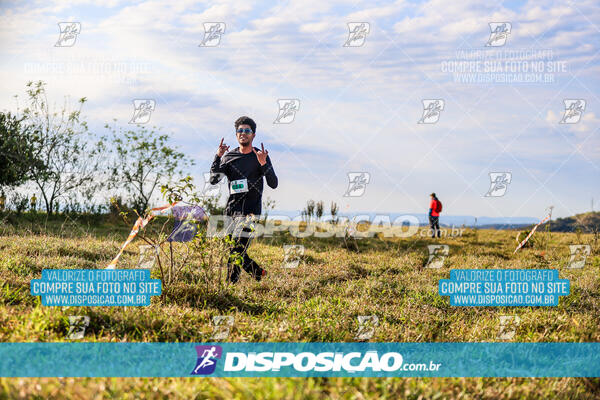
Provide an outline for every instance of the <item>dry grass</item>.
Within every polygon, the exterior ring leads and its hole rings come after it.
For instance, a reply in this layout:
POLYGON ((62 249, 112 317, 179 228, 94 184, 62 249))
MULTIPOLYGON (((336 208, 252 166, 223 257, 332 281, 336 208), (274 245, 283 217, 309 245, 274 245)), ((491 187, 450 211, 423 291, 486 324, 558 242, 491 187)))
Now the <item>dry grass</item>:
MULTIPOLYGON (((371 341, 424 342, 468 342, 497 341, 500 315, 520 315, 521 321, 513 341, 528 342, 600 342, 600 258, 595 248, 585 268, 580 270, 565 269, 570 254, 568 245, 592 242, 592 235, 552 234, 544 248, 525 249, 513 256, 515 233, 510 231, 468 231, 461 237, 433 241, 427 238, 375 238, 358 240, 359 252, 341 247, 341 239, 293 238, 286 234, 261 239, 252 245, 250 255, 270 271, 267 279, 257 284, 245 273, 238 285, 218 291, 207 290, 200 282, 185 279, 174 284, 165 296, 153 299, 150 307, 101 307, 63 308, 43 307, 29 293, 29 280, 40 277, 42 268, 103 268, 116 252, 126 231, 115 234, 99 234, 86 227, 87 231, 46 233, 9 230, 0 239, 0 341, 67 341, 68 315, 88 315, 91 320, 85 335, 85 341, 168 341, 201 342, 210 340, 213 331, 212 316, 231 315, 235 321, 227 341, 353 341, 358 329, 357 315, 377 315, 380 321, 371 341), (450 307, 448 300, 437 295, 437 280, 448 277, 451 268, 558 268, 561 278, 571 279, 571 294, 556 307, 492 307, 472 308, 450 307), (449 244, 450 253, 442 269, 425 269, 427 243, 449 244), (296 269, 283 268, 283 244, 303 244, 306 248, 304 260, 296 269)), ((127 379, 123 378, 65 379, 0 379, 0 398, 162 398, 167 397, 204 398, 480 398, 597 398, 600 394, 600 384, 597 380, 575 379, 457 379, 361 379, 357 378, 289 379, 280 378, 260 379, 127 379)), ((119 264, 122 269, 136 265, 138 242, 134 242, 119 264)))

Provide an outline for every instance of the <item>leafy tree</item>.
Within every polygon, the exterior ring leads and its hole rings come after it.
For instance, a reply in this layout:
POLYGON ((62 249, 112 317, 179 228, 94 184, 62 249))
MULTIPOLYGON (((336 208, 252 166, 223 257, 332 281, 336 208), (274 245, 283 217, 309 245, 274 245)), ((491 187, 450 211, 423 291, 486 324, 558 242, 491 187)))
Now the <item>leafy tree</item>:
POLYGON ((14 192, 10 198, 10 202, 14 208, 15 212, 16 210, 17 215, 21 215, 26 209, 27 207, 28 199, 27 195, 19 193, 20 192, 14 192))
POLYGON ((78 193, 89 199, 93 196, 100 182, 97 178, 104 146, 103 142, 92 143, 87 124, 81 117, 81 107, 88 100, 84 97, 79 99, 79 107, 71 110, 67 103, 67 97, 60 113, 49 107, 44 81, 27 82, 28 105, 22 112, 23 119, 35 132, 31 142, 34 157, 42 163, 34 163, 30 169, 31 179, 40 190, 47 213, 51 214, 58 210, 60 199, 74 199, 78 193))
POLYGON ((36 133, 29 127, 23 123, 23 118, 19 118, 9 113, 0 113, 0 186, 16 186, 27 181, 31 176, 30 172, 34 165, 38 168, 43 168, 43 163, 35 157, 35 153, 32 143, 36 133))
POLYGON ((169 183, 177 176, 183 175, 183 171, 195 163, 189 159, 185 155, 169 145, 169 136, 156 131, 156 127, 150 130, 137 124, 136 130, 124 130, 121 126, 117 129, 106 124, 105 127, 112 133, 104 139, 112 142, 110 166, 110 175, 107 183, 109 189, 118 189, 125 192, 130 198, 129 202, 139 214, 143 214, 148 207, 153 196, 160 187, 169 183))

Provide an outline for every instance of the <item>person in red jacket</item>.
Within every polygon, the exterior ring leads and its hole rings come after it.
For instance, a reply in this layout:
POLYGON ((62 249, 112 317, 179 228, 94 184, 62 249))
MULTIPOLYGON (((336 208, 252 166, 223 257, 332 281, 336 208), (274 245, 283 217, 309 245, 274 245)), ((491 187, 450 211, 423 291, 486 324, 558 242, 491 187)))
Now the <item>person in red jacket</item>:
POLYGON ((429 210, 429 218, 430 226, 432 233, 432 238, 435 238, 437 232, 437 237, 441 237, 441 233, 439 225, 439 216, 442 209, 442 205, 435 193, 431 193, 431 200, 429 210))

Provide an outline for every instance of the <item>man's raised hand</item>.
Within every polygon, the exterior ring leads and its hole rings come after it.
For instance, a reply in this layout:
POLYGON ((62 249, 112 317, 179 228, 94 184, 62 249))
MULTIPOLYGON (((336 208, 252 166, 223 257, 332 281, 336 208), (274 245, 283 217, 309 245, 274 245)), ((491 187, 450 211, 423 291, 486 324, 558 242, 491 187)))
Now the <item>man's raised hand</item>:
POLYGON ((229 146, 228 146, 222 142, 224 142, 224 138, 222 138, 220 143, 219 146, 217 153, 218 156, 221 157, 225 154, 225 152, 229 150, 229 146))
POLYGON ((267 154, 268 156, 268 151, 264 149, 264 146, 262 142, 261 145, 261 150, 260 150, 257 152, 253 147, 253 151, 256 155, 259 162, 261 166, 264 166, 266 164, 267 154))

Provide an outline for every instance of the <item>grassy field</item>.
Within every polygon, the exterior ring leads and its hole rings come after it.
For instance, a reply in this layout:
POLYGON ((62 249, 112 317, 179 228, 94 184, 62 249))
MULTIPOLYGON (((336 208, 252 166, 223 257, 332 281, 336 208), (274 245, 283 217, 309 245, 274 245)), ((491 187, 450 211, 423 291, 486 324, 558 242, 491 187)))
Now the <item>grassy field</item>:
MULTIPOLYGON (((418 342, 499 342, 500 315, 518 315, 521 321, 511 342, 600 342, 600 259, 597 239, 591 235, 564 233, 536 233, 543 241, 514 255, 515 231, 467 230, 462 236, 435 240, 418 236, 407 238, 374 238, 358 240, 358 250, 348 250, 341 239, 295 238, 287 234, 255 240, 248 253, 270 272, 265 280, 256 283, 244 272, 238 285, 215 289, 190 278, 174 281, 163 297, 154 297, 150 307, 44 307, 29 292, 29 280, 40 277, 43 268, 104 268, 117 252, 130 227, 112 222, 57 218, 44 224, 37 220, 4 223, 0 232, 0 342, 68 341, 69 315, 87 315, 91 319, 83 340, 103 342, 128 341, 165 341, 198 342, 210 341, 214 331, 212 317, 226 315, 235 318, 226 341, 355 341, 359 329, 358 316, 375 315, 380 319, 369 341, 418 342), (450 307, 448 298, 437 295, 438 279, 449 278, 449 270, 454 268, 554 268, 560 270, 560 278, 571 279, 571 295, 561 299, 559 307, 450 307), (569 244, 591 244, 592 253, 583 269, 568 269, 569 244), (427 244, 447 244, 451 249, 442 269, 424 268, 428 258, 427 244), (283 268, 283 244, 303 244, 306 253, 297 268, 283 268)), ((436 379, 398 378, 232 379, 207 378, 201 379, 42 378, 38 379, 0 379, 0 398, 162 398, 166 396, 193 398, 338 398, 348 399, 381 398, 599 398, 600 382, 595 379, 458 378, 436 379)), ((136 266, 140 240, 135 240, 119 262, 120 269, 136 266)))

